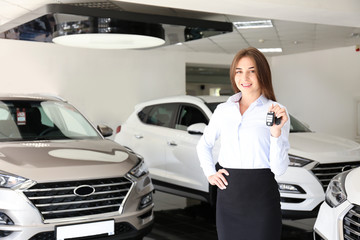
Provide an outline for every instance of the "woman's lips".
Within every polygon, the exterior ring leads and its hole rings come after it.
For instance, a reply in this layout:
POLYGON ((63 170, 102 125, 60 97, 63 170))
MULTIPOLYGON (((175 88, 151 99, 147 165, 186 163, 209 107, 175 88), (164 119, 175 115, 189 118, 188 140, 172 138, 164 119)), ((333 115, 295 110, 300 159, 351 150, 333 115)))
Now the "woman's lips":
POLYGON ((249 84, 241 84, 242 87, 246 88, 251 86, 253 84, 247 83, 249 84))

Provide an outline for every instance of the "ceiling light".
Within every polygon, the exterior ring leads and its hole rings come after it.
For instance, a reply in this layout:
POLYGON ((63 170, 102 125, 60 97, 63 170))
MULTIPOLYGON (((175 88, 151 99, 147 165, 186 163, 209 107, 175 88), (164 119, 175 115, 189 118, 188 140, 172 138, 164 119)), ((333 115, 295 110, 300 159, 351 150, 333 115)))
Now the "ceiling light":
MULTIPOLYGON (((58 44, 67 46, 100 49, 134 49, 155 47, 165 44, 165 39, 164 30, 160 24, 152 24, 146 23, 125 21, 111 18, 107 18, 89 17, 89 19, 69 22, 64 21, 55 25, 52 41, 58 44)), ((57 19, 57 15, 55 15, 55 19, 57 19)))
POLYGON ((260 48, 258 49, 260 52, 267 53, 271 53, 282 52, 282 48, 260 48))
POLYGON ((78 6, 66 4, 49 4, 42 7, 0 26, 0 38, 44 42, 53 42, 69 46, 92 48, 111 49, 128 49, 149 48, 158 46, 176 44, 180 42, 186 42, 205 38, 234 31, 232 23, 189 18, 158 15, 123 11, 119 9, 104 9, 96 7, 92 7, 78 6))
POLYGON ((159 46, 164 44, 165 40, 158 38, 148 36, 125 34, 103 34, 100 33, 96 34, 79 34, 60 36, 52 39, 53 42, 57 44, 67 46, 84 48, 103 49, 132 49, 147 48, 159 46))
POLYGON ((271 20, 260 20, 258 21, 249 21, 237 22, 233 22, 233 25, 238 29, 242 29, 259 28, 264 28, 273 27, 271 20))

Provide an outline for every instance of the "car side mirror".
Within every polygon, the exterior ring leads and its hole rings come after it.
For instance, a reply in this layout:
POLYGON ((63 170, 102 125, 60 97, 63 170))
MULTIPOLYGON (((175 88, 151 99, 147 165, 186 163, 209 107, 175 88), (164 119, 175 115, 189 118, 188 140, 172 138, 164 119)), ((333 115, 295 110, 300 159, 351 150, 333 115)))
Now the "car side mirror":
POLYGON ((204 132, 206 126, 208 126, 204 123, 196 123, 191 125, 187 128, 187 132, 190 134, 197 135, 202 135, 204 132))
POLYGON ((103 137, 108 137, 112 136, 113 132, 113 129, 105 125, 98 125, 97 128, 99 130, 103 137))

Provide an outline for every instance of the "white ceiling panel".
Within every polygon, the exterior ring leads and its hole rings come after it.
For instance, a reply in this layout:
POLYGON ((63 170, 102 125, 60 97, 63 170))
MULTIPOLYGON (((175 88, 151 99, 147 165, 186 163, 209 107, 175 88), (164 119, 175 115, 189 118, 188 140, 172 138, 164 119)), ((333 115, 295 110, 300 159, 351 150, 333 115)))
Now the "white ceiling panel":
POLYGON ((0 16, 2 16, 7 19, 13 19, 15 15, 16 17, 19 16, 20 16, 28 12, 28 10, 24 8, 17 5, 11 4, 5 1, 0 1, 0 16))
POLYGON ((6 2, 10 3, 13 5, 19 6, 28 10, 34 10, 44 5, 51 3, 56 3, 59 1, 53 0, 9 0, 7 1, 3 1, 6 2))

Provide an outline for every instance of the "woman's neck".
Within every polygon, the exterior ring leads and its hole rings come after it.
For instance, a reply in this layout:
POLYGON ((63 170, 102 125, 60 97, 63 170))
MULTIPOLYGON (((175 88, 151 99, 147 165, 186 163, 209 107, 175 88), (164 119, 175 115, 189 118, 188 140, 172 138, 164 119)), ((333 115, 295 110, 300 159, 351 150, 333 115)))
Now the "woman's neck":
POLYGON ((245 112, 253 102, 257 100, 260 96, 261 95, 245 95, 243 94, 239 102, 239 109, 242 116, 245 112))
POLYGON ((261 96, 260 94, 254 94, 250 95, 242 94, 240 101, 240 104, 248 107, 249 106, 261 96))

